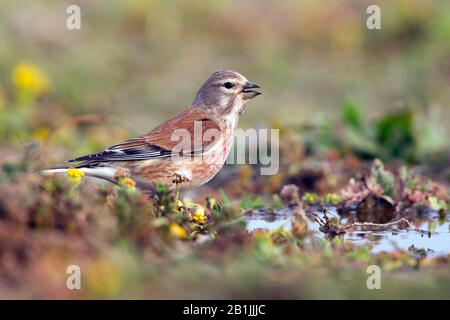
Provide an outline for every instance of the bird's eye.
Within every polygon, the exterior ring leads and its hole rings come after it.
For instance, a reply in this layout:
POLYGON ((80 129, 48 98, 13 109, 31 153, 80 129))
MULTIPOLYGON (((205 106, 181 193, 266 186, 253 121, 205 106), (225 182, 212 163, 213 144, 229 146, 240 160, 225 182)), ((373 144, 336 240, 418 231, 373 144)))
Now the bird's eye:
POLYGON ((224 85, 225 88, 230 89, 234 86, 234 84, 230 82, 225 82, 224 85))

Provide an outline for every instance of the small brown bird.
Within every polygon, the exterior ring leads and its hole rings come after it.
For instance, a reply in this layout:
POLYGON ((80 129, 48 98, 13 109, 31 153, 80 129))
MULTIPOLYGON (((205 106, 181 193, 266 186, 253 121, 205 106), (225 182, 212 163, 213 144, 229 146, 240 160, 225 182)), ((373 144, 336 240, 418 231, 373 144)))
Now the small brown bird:
POLYGON ((260 87, 250 82, 243 76, 237 72, 226 70, 220 70, 210 75, 200 88, 191 106, 182 112, 158 126, 150 132, 141 136, 110 147, 100 152, 78 157, 67 162, 81 162, 73 166, 64 168, 44 170, 48 173, 66 172, 71 168, 77 168, 86 175, 108 180, 116 184, 121 177, 128 177, 133 179, 141 190, 153 193, 155 183, 162 183, 170 185, 178 184, 182 187, 197 186, 204 184, 213 178, 223 166, 233 143, 235 130, 237 126, 238 119, 248 101, 261 93, 253 90, 260 87))

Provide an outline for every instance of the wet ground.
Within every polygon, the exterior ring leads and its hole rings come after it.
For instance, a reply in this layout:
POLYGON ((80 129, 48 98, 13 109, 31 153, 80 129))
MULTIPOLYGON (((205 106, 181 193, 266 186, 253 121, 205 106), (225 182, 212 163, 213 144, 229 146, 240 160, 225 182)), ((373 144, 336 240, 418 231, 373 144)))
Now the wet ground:
MULTIPOLYGON (((359 245, 364 245, 369 244, 373 253, 386 252, 391 252, 399 250, 408 250, 419 256, 433 256, 446 255, 450 253, 450 218, 448 214, 444 219, 439 219, 439 214, 435 212, 422 219, 409 220, 411 225, 410 228, 402 230, 395 228, 383 231, 354 231, 348 232, 343 236, 344 240, 352 242, 359 245)), ((264 209, 252 210, 245 215, 245 219, 247 223, 247 231, 252 232, 258 229, 262 229, 275 230, 281 228, 287 231, 291 229, 292 224, 296 217, 291 207, 277 209, 264 209)), ((329 216, 339 221, 339 225, 345 226, 351 222, 346 218, 340 218, 335 207, 327 207, 329 216)), ((308 229, 315 233, 318 238, 322 238, 326 236, 319 229, 319 225, 308 216, 308 229)))

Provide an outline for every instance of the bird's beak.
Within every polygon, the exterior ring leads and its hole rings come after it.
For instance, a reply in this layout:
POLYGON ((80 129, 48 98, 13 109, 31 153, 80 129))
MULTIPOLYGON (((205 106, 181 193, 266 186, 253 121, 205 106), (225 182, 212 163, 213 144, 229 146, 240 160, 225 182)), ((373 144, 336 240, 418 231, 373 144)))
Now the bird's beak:
POLYGON ((260 86, 259 86, 248 81, 247 81, 245 85, 244 84, 243 89, 242 91, 244 99, 251 99, 261 94, 262 93, 252 90, 253 89, 260 88, 260 86))

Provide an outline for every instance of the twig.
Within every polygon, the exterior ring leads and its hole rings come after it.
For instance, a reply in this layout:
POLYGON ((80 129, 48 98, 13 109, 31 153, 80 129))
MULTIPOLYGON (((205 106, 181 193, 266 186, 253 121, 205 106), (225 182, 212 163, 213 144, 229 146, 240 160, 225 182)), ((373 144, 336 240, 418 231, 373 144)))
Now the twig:
POLYGON ((410 228, 410 225, 408 220, 404 218, 399 219, 399 220, 387 223, 380 224, 378 223, 365 222, 361 223, 359 222, 355 222, 350 225, 345 229, 347 230, 351 230, 351 231, 355 230, 366 231, 383 231, 388 230, 394 227, 398 227, 400 229, 406 229, 410 228))
POLYGON ((316 213, 312 212, 313 218, 314 216, 314 221, 319 224, 319 231, 323 232, 327 237, 333 238, 336 236, 340 236, 345 234, 346 233, 345 228, 335 223, 328 217, 327 213, 328 211, 326 207, 321 202, 321 209, 323 214, 323 218, 319 217, 316 213))
POLYGON ((333 222, 327 215, 327 208, 324 207, 323 203, 321 203, 321 209, 323 214, 323 218, 319 217, 318 213, 312 213, 315 222, 319 224, 319 231, 323 232, 327 237, 333 237, 343 235, 350 231, 358 230, 363 231, 384 231, 396 227, 400 229, 406 229, 410 228, 409 220, 402 218, 396 221, 380 224, 381 223, 361 222, 355 222, 350 225, 346 226, 342 226, 333 222))

